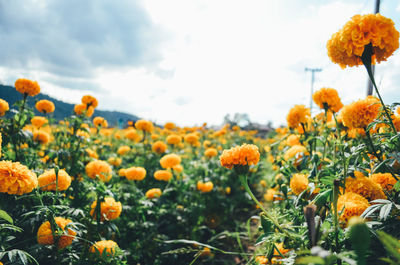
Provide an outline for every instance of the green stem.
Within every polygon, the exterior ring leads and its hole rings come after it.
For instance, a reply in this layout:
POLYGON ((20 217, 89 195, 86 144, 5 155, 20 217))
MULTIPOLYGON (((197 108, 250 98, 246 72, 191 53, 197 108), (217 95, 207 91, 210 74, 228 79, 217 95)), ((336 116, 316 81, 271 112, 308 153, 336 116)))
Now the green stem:
POLYGON ((333 115, 335 122, 336 126, 336 130, 337 134, 339 140, 340 148, 339 147, 341 153, 343 168, 343 176, 344 184, 345 186, 347 174, 347 167, 346 158, 344 152, 343 144, 341 134, 339 125, 335 114, 333 115))
POLYGON ((339 241, 338 236, 339 232, 338 221, 338 209, 337 205, 339 192, 339 187, 340 181, 339 179, 335 179, 333 185, 334 183, 333 195, 333 199, 334 215, 334 219, 335 237, 335 250, 338 254, 339 252, 339 241))

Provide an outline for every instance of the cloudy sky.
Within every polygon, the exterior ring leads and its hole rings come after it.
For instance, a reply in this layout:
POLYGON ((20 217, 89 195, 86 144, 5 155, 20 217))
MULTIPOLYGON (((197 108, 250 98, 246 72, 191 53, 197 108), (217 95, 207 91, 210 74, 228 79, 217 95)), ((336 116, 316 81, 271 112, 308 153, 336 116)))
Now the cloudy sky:
MULTIPOLYGON (((336 88, 344 103, 364 97, 366 93, 367 75, 363 67, 343 69, 331 62, 326 54, 326 41, 354 14, 372 13, 375 0, 309 0, 305 1, 287 0, 119 0, 112 1, 100 0, 85 1, 77 0, 0 0, 0 83, 11 85, 20 77, 37 80, 42 88, 42 92, 70 103, 79 103, 82 95, 91 94, 99 99, 99 108, 128 112, 159 123, 173 121, 181 125, 191 125, 204 123, 221 124, 225 114, 248 113, 251 120, 263 123, 270 121, 276 126, 284 123, 287 112, 295 104, 309 104, 311 74, 304 71, 305 67, 319 67, 324 70, 316 75, 315 90, 324 86, 336 88)), ((377 81, 387 102, 400 101, 400 51, 377 67, 377 81)), ((380 13, 395 20, 396 28, 400 31, 400 5, 398 1, 382 0, 380 13)))

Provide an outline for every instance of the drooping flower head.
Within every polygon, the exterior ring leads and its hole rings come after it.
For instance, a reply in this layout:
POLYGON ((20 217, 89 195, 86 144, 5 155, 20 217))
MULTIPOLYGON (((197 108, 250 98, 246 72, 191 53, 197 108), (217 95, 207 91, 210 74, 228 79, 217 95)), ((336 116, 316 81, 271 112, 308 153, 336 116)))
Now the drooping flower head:
POLYGON ((16 90, 22 94, 25 94, 29 96, 35 96, 40 93, 40 88, 39 84, 35 81, 33 81, 26 79, 21 78, 21 79, 16 80, 15 85, 16 90))
POLYGON ((287 119, 288 127, 293 129, 296 128, 302 124, 306 124, 308 122, 308 118, 311 116, 310 109, 305 107, 304 105, 296 105, 292 108, 291 108, 286 118, 287 119))
POLYGON ((356 128, 365 128, 375 119, 376 119, 379 113, 381 106, 380 102, 375 98, 370 97, 362 100, 359 100, 348 105, 344 106, 341 112, 342 119, 345 126, 351 129, 356 128))
POLYGON ((108 182, 111 179, 112 175, 112 170, 110 166, 107 162, 100 160, 96 160, 88 163, 85 168, 86 172, 86 173, 90 178, 95 179, 98 177, 104 182, 108 182))
POLYGON ((71 178, 68 173, 64 170, 59 170, 57 175, 58 179, 57 181, 56 177, 56 174, 54 169, 53 169, 46 171, 38 177, 38 182, 39 186, 42 190, 51 191, 49 190, 55 191, 56 189, 56 182, 58 182, 58 187, 57 189, 61 191, 68 189, 68 188, 71 184, 71 178))
POLYGON ((343 107, 343 105, 336 90, 332 88, 321 88, 320 90, 316 91, 313 95, 313 99, 316 104, 322 109, 325 109, 325 107, 330 110, 336 113, 337 112, 343 107))
MULTIPOLYGON (((105 197, 103 202, 101 202, 100 207, 101 216, 100 219, 101 221, 108 220, 113 220, 119 217, 121 213, 122 209, 122 205, 121 202, 116 202, 114 198, 110 197, 105 197)), ((95 212, 97 204, 97 200, 92 203, 91 208, 90 215, 94 217, 96 217, 96 212, 95 212)))
POLYGON ((250 144, 244 144, 241 146, 237 146, 232 148, 228 150, 224 150, 220 158, 221 165, 226 168, 231 169, 235 166, 240 166, 255 165, 259 162, 260 154, 256 145, 250 144))
MULTIPOLYGON (((63 232, 63 234, 57 236, 60 236, 58 240, 58 249, 62 249, 70 245, 74 239, 76 234, 76 232, 69 228, 67 232, 65 229, 68 224, 72 222, 71 220, 60 217, 55 217, 54 219, 57 225, 63 232)), ((53 232, 51 228, 51 225, 49 221, 45 221, 39 228, 37 234, 37 240, 39 244, 44 245, 52 245, 56 242, 54 242, 53 232)))
POLYGON ((36 174, 31 171, 25 166, 18 162, 4 161, 0 161, 0 192, 4 193, 20 195, 27 193, 30 193, 33 189, 37 187, 38 183, 36 174))
POLYGON ((54 112, 55 108, 55 107, 54 103, 48 100, 38 100, 40 101, 36 102, 35 106, 38 111, 45 114, 54 112))

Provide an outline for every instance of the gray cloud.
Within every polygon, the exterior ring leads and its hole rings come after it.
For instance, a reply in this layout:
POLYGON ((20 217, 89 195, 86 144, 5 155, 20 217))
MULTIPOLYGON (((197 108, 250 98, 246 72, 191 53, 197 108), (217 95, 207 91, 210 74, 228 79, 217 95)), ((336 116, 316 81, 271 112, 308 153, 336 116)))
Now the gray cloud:
POLYGON ((108 69, 130 67, 143 67, 157 74, 160 70, 157 66, 161 59, 159 48, 166 35, 161 29, 154 25, 139 1, 120 0, 112 1, 84 1, 78 0, 56 1, 32 1, 16 0, 10 1, 0 0, 0 62, 0 66, 11 68, 18 68, 45 71, 57 76, 80 78, 89 78, 93 76, 95 68, 107 67, 108 69))

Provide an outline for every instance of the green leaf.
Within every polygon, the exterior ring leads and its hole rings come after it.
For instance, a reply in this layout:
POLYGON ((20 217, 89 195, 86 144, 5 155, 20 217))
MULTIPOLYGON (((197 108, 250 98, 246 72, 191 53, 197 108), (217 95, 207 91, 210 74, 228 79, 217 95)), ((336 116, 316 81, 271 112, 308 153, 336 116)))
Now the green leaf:
POLYGON ((306 257, 301 257, 297 259, 296 260, 296 264, 324 264, 324 259, 320 257, 310 256, 304 256, 306 257))
POLYGON ((5 220, 10 223, 13 224, 13 220, 9 214, 8 216, 8 213, 2 210, 0 210, 0 218, 5 220))

